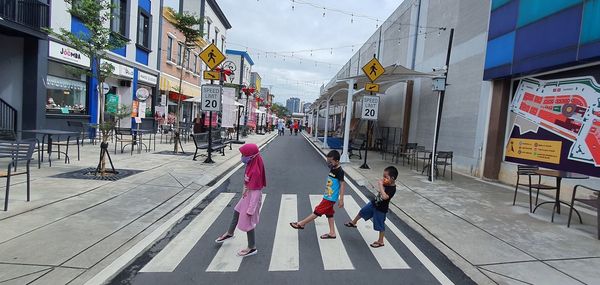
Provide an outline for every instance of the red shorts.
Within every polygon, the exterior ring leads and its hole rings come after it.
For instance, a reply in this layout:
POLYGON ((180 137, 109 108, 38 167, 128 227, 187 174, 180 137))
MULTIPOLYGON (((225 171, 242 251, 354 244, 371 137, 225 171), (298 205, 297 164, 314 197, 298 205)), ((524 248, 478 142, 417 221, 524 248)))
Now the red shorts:
POLYGON ((335 212, 334 209, 335 202, 327 200, 328 199, 323 199, 320 203, 315 209, 313 213, 318 216, 320 217, 320 216, 324 215, 329 218, 333 217, 335 212))

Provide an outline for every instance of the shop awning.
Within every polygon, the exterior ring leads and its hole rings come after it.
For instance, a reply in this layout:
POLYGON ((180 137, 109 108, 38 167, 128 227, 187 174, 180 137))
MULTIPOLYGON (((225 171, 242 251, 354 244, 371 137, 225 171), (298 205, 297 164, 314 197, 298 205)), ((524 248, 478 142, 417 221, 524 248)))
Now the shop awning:
POLYGON ((165 91, 170 93, 173 92, 182 94, 189 97, 199 97, 201 93, 201 87, 190 83, 185 81, 182 82, 181 91, 179 93, 179 80, 167 74, 161 73, 160 80, 160 90, 165 91))
MULTIPOLYGON (((328 98, 330 98, 330 104, 344 104, 347 100, 348 80, 353 79, 358 88, 358 89, 354 94, 354 100, 358 100, 362 95, 366 95, 369 93, 364 90, 365 84, 372 82, 362 73, 359 75, 353 76, 346 78, 340 79, 326 90, 313 105, 320 103, 326 103, 328 98)), ((397 84, 419 78, 432 78, 437 76, 436 74, 419 72, 405 67, 401 65, 396 64, 385 67, 385 72, 377 79, 376 83, 380 85, 380 91, 377 93, 385 93, 387 89, 397 84)))
POLYGON ((184 95, 183 95, 173 91, 170 91, 169 94, 169 98, 171 101, 175 101, 175 102, 180 100, 183 101, 187 101, 187 99, 191 97, 184 95))

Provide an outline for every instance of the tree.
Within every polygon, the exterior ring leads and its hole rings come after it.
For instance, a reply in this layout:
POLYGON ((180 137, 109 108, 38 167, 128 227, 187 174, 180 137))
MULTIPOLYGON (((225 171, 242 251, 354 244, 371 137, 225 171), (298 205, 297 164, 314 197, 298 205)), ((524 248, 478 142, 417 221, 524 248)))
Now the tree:
POLYGON ((178 95, 176 115, 176 128, 174 142, 174 152, 177 153, 180 145, 181 145, 179 128, 180 124, 181 95, 184 70, 183 66, 187 59, 188 54, 192 54, 189 51, 198 45, 197 41, 203 37, 203 32, 201 28, 203 24, 203 19, 194 15, 194 14, 186 12, 180 13, 174 13, 172 9, 170 10, 173 14, 175 28, 181 32, 184 39, 179 42, 184 48, 181 65, 178 91, 179 89, 180 97, 178 95))
MULTIPOLYGON (((67 10, 70 14, 78 18, 87 29, 88 33, 73 33, 69 30, 62 28, 57 32, 51 29, 46 30, 48 33, 76 49, 91 59, 91 71, 87 72, 87 75, 97 80, 99 84, 100 111, 98 126, 101 132, 102 140, 101 148, 108 148, 108 142, 110 131, 116 125, 114 121, 105 122, 104 114, 105 106, 105 94, 102 94, 102 87, 106 79, 113 74, 114 67, 106 61, 107 57, 109 51, 125 46, 128 41, 113 33, 107 24, 117 13, 112 13, 114 7, 109 0, 63 0, 70 6, 67 10)), ((99 170, 102 176, 106 173, 104 151, 101 150, 101 154, 99 170)))
POLYGON ((287 109, 287 108, 278 103, 273 103, 273 104, 271 107, 272 112, 276 114, 278 116, 276 117, 282 118, 291 115, 287 109))

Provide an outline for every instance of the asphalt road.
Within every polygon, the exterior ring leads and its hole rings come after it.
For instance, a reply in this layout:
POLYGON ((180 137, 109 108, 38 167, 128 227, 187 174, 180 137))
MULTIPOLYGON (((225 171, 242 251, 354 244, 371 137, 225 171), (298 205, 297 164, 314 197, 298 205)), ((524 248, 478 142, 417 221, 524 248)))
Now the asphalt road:
MULTIPOLYGON (((263 149, 262 153, 266 166, 268 186, 263 191, 264 198, 260 221, 256 231, 258 254, 242 259, 234 254, 246 246, 246 234, 237 232, 234 238, 221 245, 214 242, 228 227, 242 188, 243 168, 239 169, 213 194, 193 211, 165 237, 112 280, 112 284, 330 284, 475 284, 427 241, 392 213, 388 214, 386 237, 386 246, 373 250, 367 245, 376 240, 377 233, 373 231, 371 222, 361 222, 362 230, 347 228, 342 224, 349 220, 365 202, 353 189, 347 188, 344 210, 336 207, 335 219, 339 237, 335 240, 320 241, 318 236, 327 232, 327 222, 324 216, 300 231, 291 229, 288 223, 309 215, 312 211, 311 198, 315 204, 324 191, 328 169, 323 158, 302 135, 292 136, 278 137, 263 149), (400 231, 393 232, 389 226, 394 226, 400 231)), ((368 193, 365 189, 359 189, 364 194, 368 193)))

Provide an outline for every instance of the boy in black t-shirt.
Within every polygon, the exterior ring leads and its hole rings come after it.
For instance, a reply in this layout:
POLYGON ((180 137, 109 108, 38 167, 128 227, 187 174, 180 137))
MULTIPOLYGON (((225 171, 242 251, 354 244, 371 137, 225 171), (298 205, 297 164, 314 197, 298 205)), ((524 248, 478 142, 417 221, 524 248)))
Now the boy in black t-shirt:
POLYGON ((374 248, 378 248, 384 246, 385 221, 389 206, 390 199, 395 195, 396 189, 395 180, 397 179, 398 173, 397 168, 390 166, 384 169, 383 179, 378 181, 378 192, 374 200, 370 202, 362 208, 357 215, 352 221, 345 223, 345 226, 355 228, 360 218, 367 220, 372 219, 374 230, 379 232, 379 237, 377 241, 373 242, 370 246, 374 248))

